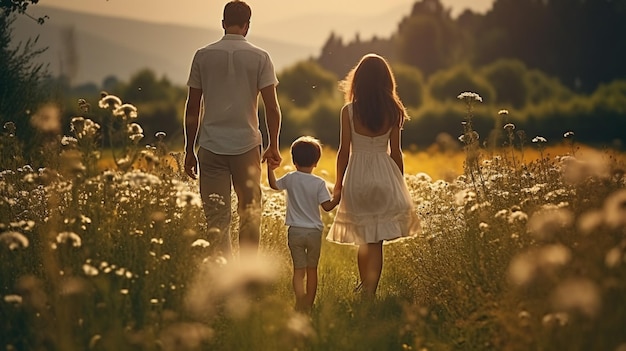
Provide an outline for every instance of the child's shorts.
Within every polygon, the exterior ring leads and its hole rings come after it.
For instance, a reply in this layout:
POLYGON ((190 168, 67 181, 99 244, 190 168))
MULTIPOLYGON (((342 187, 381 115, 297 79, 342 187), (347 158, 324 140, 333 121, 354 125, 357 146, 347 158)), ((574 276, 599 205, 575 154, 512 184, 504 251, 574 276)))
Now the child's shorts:
POLYGON ((317 267, 320 256, 322 231, 316 228, 307 228, 291 226, 288 230, 288 245, 292 255, 294 269, 309 268, 317 267))

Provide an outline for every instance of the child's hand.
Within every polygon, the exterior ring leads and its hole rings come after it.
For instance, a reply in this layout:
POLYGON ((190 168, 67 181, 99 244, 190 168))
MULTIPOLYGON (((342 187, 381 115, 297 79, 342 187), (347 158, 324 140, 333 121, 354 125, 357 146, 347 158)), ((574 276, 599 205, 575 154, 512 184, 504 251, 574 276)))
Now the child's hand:
POLYGON ((280 163, 272 162, 271 163, 268 159, 268 169, 269 169, 273 171, 279 167, 280 165, 280 163))

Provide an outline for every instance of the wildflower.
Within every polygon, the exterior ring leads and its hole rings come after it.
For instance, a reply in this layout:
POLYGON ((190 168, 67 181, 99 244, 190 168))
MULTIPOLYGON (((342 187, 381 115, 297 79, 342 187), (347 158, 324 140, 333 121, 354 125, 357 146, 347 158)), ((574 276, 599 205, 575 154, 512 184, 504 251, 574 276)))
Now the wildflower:
POLYGON ((61 140, 61 145, 66 146, 74 147, 75 146, 78 144, 78 140, 76 138, 67 136, 63 136, 61 140))
POLYGON ((138 117, 137 109, 134 105, 130 104, 124 104, 119 106, 113 110, 113 114, 118 117, 120 117, 124 119, 128 118, 130 119, 134 119, 138 117))
POLYGON ((141 126, 137 123, 129 123, 127 127, 128 134, 143 134, 143 130, 141 126))
POLYGON ((252 302, 257 299, 265 288, 273 284, 278 277, 278 273, 275 262, 259 255, 255 252, 251 252, 242 247, 240 252, 240 256, 238 260, 225 263, 207 261, 193 281, 186 297, 186 304, 189 311, 201 314, 211 313, 213 308, 221 301, 228 314, 235 318, 243 318, 248 314, 252 302))
POLYGON ((129 140, 130 138, 132 142, 137 143, 142 139, 144 138, 144 135, 142 134, 134 134, 129 136, 129 140))
POLYGON ((195 206, 202 207, 202 201, 198 193, 190 191, 181 191, 176 194, 176 202, 177 206, 183 208, 187 206, 195 206))
MULTIPOLYGON (((162 182, 158 176, 140 171, 136 169, 135 171, 129 172, 124 173, 123 177, 123 181, 135 188, 142 188, 148 190, 153 186, 160 185, 162 182)), ((131 161, 126 159, 126 163, 131 161)))
POLYGON ((626 226, 626 190, 622 189, 612 193, 606 199, 603 206, 604 220, 606 224, 610 227, 614 229, 626 226))
POLYGON ((194 247, 198 247, 205 248, 210 246, 210 243, 207 241, 203 239, 198 239, 194 241, 191 246, 194 247))
POLYGON ((458 138, 458 140, 464 143, 468 144, 473 142, 479 140, 480 137, 478 133, 479 132, 473 131, 470 132, 472 133, 460 135, 458 138))
POLYGON ((73 232, 66 231, 59 233, 56 237, 56 242, 59 244, 67 244, 72 246, 73 247, 78 248, 82 246, 82 241, 81 237, 77 234, 73 232))
POLYGON ((0 235, 0 243, 4 243, 11 251, 16 250, 20 248, 27 248, 29 245, 29 241, 22 233, 15 231, 6 231, 0 235))
POLYGON ((546 143, 547 141, 548 140, 541 136, 537 136, 531 140, 534 143, 546 143))
POLYGON ((213 205, 225 206, 225 204, 223 200, 223 197, 219 195, 214 193, 215 194, 210 194, 208 197, 208 202, 215 204, 213 205))
POLYGON ((429 183, 432 182, 432 178, 426 173, 420 172, 415 175, 416 180, 419 182, 425 182, 429 183))
POLYGON ((94 122, 90 119, 86 119, 82 117, 73 117, 70 126, 72 131, 76 136, 79 139, 86 137, 91 137, 95 136, 100 129, 100 125, 94 122))
POLYGON ((12 295, 5 295, 4 297, 4 301, 7 303, 12 303, 17 305, 21 304, 23 300, 22 296, 14 294, 10 294, 12 295))
POLYGON ((571 251, 566 247, 559 244, 554 244, 535 249, 531 249, 514 257, 509 264, 508 273, 510 279, 515 285, 522 286, 526 286, 531 283, 534 279, 541 275, 548 275, 568 263, 571 259, 571 251))
POLYGON ((95 349, 102 338, 102 336, 98 334, 96 334, 90 339, 89 346, 88 350, 93 350, 95 349))
POLYGON ((71 131, 73 131, 77 136, 82 134, 83 130, 84 130, 85 118, 83 117, 73 117, 71 120, 70 125, 71 131))
POLYGON ((467 102, 474 102, 476 101, 481 102, 483 101, 481 96, 479 94, 471 92, 463 92, 457 96, 458 99, 467 102))
POLYGON ((84 273, 88 276, 97 276, 99 273, 98 269, 95 267, 87 263, 84 263, 82 267, 84 273))
POLYGON ((60 112, 59 107, 52 104, 47 104, 37 110, 37 112, 31 117, 30 121, 31 125, 41 132, 45 133, 49 133, 56 134, 61 132, 61 116, 60 112))
POLYGON ((98 131, 99 129, 100 131, 100 125, 90 119, 85 119, 85 123, 84 127, 83 136, 95 136, 98 131))
POLYGON ((498 115, 503 116, 503 115, 505 116, 509 114, 509 111, 505 109, 501 109, 503 110, 498 111, 498 115))
POLYGON ((568 324, 569 322, 569 316, 567 313, 561 312, 557 312, 559 313, 552 313, 544 315, 542 319, 542 325, 546 327, 564 326, 568 324))
POLYGON ((499 210, 494 216, 495 218, 502 219, 507 219, 509 215, 509 211, 506 209, 501 209, 503 210, 499 210))
POLYGON ((622 250, 622 249, 618 247, 615 247, 610 250, 607 253, 605 257, 605 265, 609 268, 615 268, 619 266, 625 259, 626 261, 626 256, 622 250))
POLYGON ((14 136, 16 131, 16 126, 14 122, 10 121, 8 122, 6 122, 3 127, 7 132, 9 135, 10 136, 14 136))
POLYGON ((578 312, 588 317, 594 317, 600 310, 602 302, 600 289, 595 282, 588 279, 574 278, 565 281, 559 284, 551 296, 551 301, 556 309, 566 311, 578 312))
POLYGON ((512 224, 516 222, 525 222, 529 219, 528 218, 527 214, 520 210, 521 211, 512 211, 509 216, 508 218, 508 222, 512 224))
POLYGON ((476 193, 473 191, 466 189, 460 191, 455 194, 455 201, 456 205, 461 206, 463 206, 475 200, 476 198, 476 193))
POLYGON ((79 100, 78 98, 78 105, 80 110, 84 113, 90 112, 89 111, 91 106, 90 105, 85 99, 80 98, 79 100))
POLYGON ((306 338, 310 338, 315 336, 315 331, 311 324, 311 320, 304 315, 298 313, 291 316, 287 322, 287 328, 289 332, 296 336, 306 338))
POLYGON ((107 170, 102 173, 102 177, 104 181, 108 183, 112 183, 115 179, 116 177, 116 173, 110 170, 107 170))
POLYGON ((574 220, 574 216, 569 210, 563 209, 544 209, 533 213, 528 222, 527 227, 529 233, 539 239, 551 239, 556 234, 571 226, 574 220))
POLYGON ((122 104, 122 102, 120 98, 116 96, 112 95, 104 95, 99 101, 99 107, 104 109, 108 108, 115 109, 119 108, 122 104))
POLYGON ((156 212, 152 212, 150 216, 151 220, 155 222, 163 222, 167 219, 167 215, 165 212, 161 211, 154 211, 156 212))

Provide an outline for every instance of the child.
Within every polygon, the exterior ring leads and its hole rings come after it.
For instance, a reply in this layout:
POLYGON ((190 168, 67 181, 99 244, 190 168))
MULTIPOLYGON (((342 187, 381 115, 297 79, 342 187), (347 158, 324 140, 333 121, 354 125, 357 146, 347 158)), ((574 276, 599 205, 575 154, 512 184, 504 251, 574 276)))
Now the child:
POLYGON ((268 180, 271 188, 277 190, 287 190, 287 198, 286 223, 289 227, 288 232, 288 244, 292 257, 294 270, 293 275, 293 287, 296 298, 296 311, 310 311, 315 298, 317 287, 317 267, 320 255, 321 237, 324 225, 321 219, 319 205, 326 211, 330 211, 337 206, 339 200, 338 196, 332 199, 326 184, 325 180, 310 173, 317 165, 321 155, 321 146, 319 140, 307 136, 303 136, 294 141, 291 146, 291 154, 296 170, 285 175, 277 180, 274 173, 274 168, 268 163, 268 180), (306 290, 303 284, 306 277, 306 290))
POLYGON ((378 55, 369 54, 364 56, 342 83, 346 102, 341 112, 340 144, 337 156, 336 182, 333 193, 342 197, 336 216, 327 236, 328 240, 336 243, 358 245, 357 263, 361 282, 358 287, 368 297, 375 296, 383 265, 382 242, 419 235, 421 228, 403 177, 403 161, 401 147, 401 130, 407 115, 406 111, 396 92, 396 86, 392 71, 385 59, 378 55))

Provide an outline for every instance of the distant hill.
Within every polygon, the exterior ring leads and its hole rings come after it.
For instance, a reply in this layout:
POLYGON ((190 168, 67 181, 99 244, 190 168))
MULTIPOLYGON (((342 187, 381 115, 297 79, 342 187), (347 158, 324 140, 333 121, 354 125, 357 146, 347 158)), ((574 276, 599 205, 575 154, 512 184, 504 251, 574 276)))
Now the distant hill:
MULTIPOLYGON (((174 83, 182 85, 186 83, 191 59, 196 49, 221 38, 224 32, 205 28, 153 23, 73 12, 38 5, 31 7, 33 15, 38 16, 45 14, 49 16, 44 25, 40 25, 23 16, 19 16, 12 27, 14 43, 39 36, 38 48, 49 48, 39 58, 42 62, 49 63, 49 71, 56 76, 62 73, 70 77, 73 85, 92 83, 100 84, 106 77, 115 76, 122 80, 127 80, 131 75, 144 68, 149 68, 156 72, 158 76, 164 76, 174 83)), ((318 54, 319 47, 307 44, 299 45, 250 35, 250 40, 270 52, 278 71, 298 61, 303 60, 318 54)))
POLYGON ((276 37, 276 33, 280 33, 281 28, 289 28, 289 37, 312 44, 320 49, 332 33, 348 41, 353 40, 357 34, 361 40, 368 40, 375 36, 379 38, 389 38, 397 29, 398 25, 402 19, 410 14, 411 6, 401 5, 393 8, 388 11, 366 16, 353 14, 311 13, 304 16, 298 16, 283 20, 264 23, 253 22, 252 33, 267 37, 276 37))

